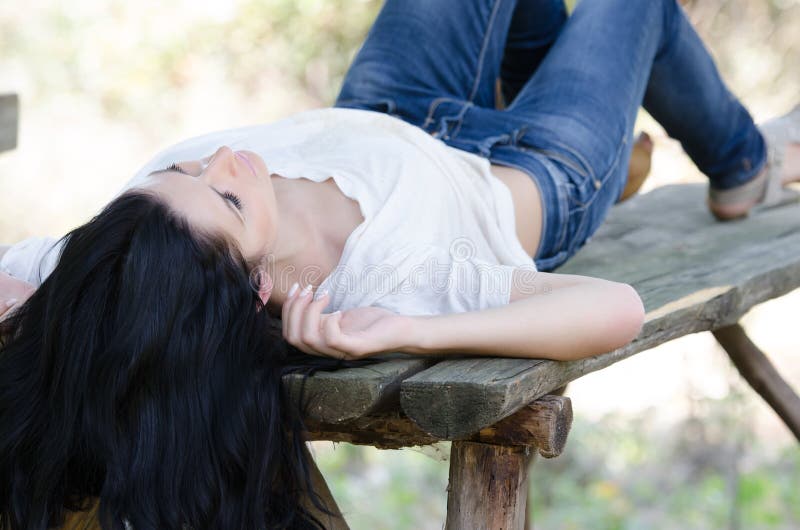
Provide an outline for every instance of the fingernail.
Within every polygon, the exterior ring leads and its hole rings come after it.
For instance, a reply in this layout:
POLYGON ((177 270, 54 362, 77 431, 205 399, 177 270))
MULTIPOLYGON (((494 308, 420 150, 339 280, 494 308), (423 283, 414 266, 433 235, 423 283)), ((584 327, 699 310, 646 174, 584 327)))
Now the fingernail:
POLYGON ((301 297, 307 296, 311 291, 312 287, 311 284, 307 284, 303 289, 300 294, 301 297))
POLYGON ((15 298, 11 298, 6 301, 6 307, 10 308, 11 307, 15 305, 18 301, 19 300, 15 298))
POLYGON ((288 296, 291 297, 296 291, 299 286, 299 285, 296 281, 291 287, 288 293, 288 296))

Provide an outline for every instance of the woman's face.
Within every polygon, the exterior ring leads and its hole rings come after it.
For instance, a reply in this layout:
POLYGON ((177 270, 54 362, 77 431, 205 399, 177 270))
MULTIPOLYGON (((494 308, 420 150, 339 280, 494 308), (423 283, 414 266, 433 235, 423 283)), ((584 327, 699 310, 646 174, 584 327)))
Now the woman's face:
POLYGON ((173 208, 185 216, 193 226, 223 235, 238 243, 240 249, 246 259, 258 259, 269 251, 277 236, 277 211, 275 193, 267 166, 260 156, 250 151, 232 151, 228 146, 222 146, 211 156, 198 160, 178 161, 168 168, 152 172, 139 187, 155 192, 173 208))

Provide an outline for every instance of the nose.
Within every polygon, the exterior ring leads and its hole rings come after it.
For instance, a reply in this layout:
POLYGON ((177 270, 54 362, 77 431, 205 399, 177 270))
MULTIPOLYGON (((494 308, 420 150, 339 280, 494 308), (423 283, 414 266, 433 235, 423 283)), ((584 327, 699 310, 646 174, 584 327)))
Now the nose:
POLYGON ((204 175, 212 177, 236 177, 235 155, 231 148, 227 146, 220 146, 211 157, 202 160, 205 164, 203 171, 204 175))

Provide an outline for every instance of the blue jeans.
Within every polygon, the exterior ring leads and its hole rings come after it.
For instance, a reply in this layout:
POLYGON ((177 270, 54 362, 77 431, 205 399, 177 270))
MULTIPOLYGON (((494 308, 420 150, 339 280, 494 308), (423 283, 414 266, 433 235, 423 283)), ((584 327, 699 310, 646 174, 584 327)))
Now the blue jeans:
POLYGON ((709 54, 676 0, 584 0, 568 18, 562 0, 387 0, 349 70, 334 106, 371 110, 391 114, 425 130, 451 146, 488 158, 493 163, 515 167, 529 174, 541 192, 543 212, 543 234, 534 259, 539 270, 553 270, 577 252, 600 225, 624 189, 638 108, 642 106, 675 138, 716 189, 726 189, 751 180, 766 162, 766 146, 749 113, 725 86, 709 54), (499 76, 504 83, 504 95, 512 101, 504 110, 496 110, 495 83, 499 76))

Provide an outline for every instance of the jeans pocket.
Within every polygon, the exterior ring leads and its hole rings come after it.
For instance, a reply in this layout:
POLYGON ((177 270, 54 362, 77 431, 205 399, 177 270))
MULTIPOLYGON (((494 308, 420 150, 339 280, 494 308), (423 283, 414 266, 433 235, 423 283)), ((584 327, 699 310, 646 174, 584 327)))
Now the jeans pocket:
POLYGON ((560 168, 566 178, 564 183, 567 193, 567 197, 571 205, 577 207, 586 207, 591 201, 594 193, 598 187, 598 181, 587 161, 573 149, 550 140, 545 142, 537 140, 529 127, 525 126, 515 131, 513 135, 513 143, 521 150, 537 153, 548 158, 551 162, 560 168), (546 143, 547 147, 542 146, 546 143))

